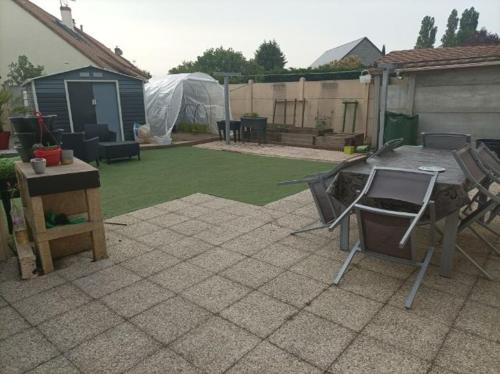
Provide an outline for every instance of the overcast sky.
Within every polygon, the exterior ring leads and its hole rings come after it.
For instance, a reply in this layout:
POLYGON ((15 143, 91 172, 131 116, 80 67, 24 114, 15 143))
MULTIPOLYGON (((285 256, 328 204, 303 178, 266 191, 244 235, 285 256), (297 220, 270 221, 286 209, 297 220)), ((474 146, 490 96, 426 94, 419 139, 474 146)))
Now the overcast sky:
MULTIPOLYGON (((95 0, 78 0, 69 2, 77 25, 83 24, 84 30, 109 47, 119 46, 124 51, 124 56, 155 76, 166 74, 170 68, 188 60, 193 60, 207 48, 220 46, 229 47, 242 52, 249 59, 263 39, 276 39, 287 57, 289 67, 307 67, 325 50, 361 37, 366 36, 380 48, 385 44, 388 51, 414 48, 421 20, 426 15, 434 16, 438 27, 438 42, 445 30, 447 18, 452 8, 456 8, 460 14, 467 7, 474 6, 480 13, 479 26, 500 34, 500 0, 289 0, 95 0)), ((59 17, 59 0, 32 0, 47 11, 59 17)))

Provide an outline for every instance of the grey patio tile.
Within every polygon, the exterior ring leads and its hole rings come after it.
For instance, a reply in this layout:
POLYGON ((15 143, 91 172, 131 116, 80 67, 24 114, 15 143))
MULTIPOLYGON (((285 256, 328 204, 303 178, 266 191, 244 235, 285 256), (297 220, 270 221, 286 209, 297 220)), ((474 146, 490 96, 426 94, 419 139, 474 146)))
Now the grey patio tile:
POLYGON ((36 325, 43 321, 77 307, 90 301, 90 298, 78 289, 70 284, 64 284, 25 299, 13 304, 20 314, 24 316, 31 324, 36 325))
POLYGON ((251 258, 247 258, 229 268, 222 273, 223 276, 252 288, 257 288, 278 275, 279 274, 284 271, 283 269, 251 258))
POLYGON ((205 242, 199 239, 191 237, 187 237, 180 240, 170 244, 158 247, 158 249, 174 256, 181 259, 188 259, 197 255, 213 247, 212 245, 205 242))
POLYGON ((315 255, 311 255, 298 263, 291 267, 290 270, 296 273, 304 275, 312 278, 324 283, 331 284, 335 275, 338 271, 342 265, 342 263, 335 261, 319 256, 315 255))
POLYGON ((300 360, 288 353, 280 349, 265 341, 260 344, 226 373, 231 374, 241 373, 250 374, 258 374, 262 373, 271 374, 279 374, 283 373, 294 374, 320 374, 322 371, 300 360))
POLYGON ((124 268, 118 265, 115 265, 85 277, 72 281, 75 285, 94 298, 99 298, 116 290, 131 284, 141 279, 139 276, 124 268))
POLYGON ((69 352, 67 356, 83 373, 120 373, 132 367, 144 358, 159 349, 159 344, 145 334, 129 323, 126 322, 82 344, 69 352))
POLYGON ((201 193, 195 193, 188 196, 181 198, 180 201, 185 202, 189 204, 193 204, 195 205, 204 203, 212 200, 216 198, 215 196, 207 194, 201 193))
POLYGON ((21 281, 18 277, 16 280, 10 280, 0 283, 0 294, 6 300, 11 303, 34 295, 59 285, 66 282, 64 279, 54 272, 42 276, 36 277, 30 280, 25 280, 21 281))
POLYGON ((499 308, 500 306, 500 287, 498 286, 498 282, 494 282, 484 279, 480 278, 477 283, 474 287, 471 294, 470 298, 481 303, 499 308))
POLYGON ((494 256, 490 256, 485 265, 486 270, 493 276, 495 281, 500 282, 500 258, 495 258, 494 256))
POLYGON ((260 288, 259 291, 291 304, 300 308, 307 304, 324 290, 327 286, 324 284, 307 277, 287 271, 288 272, 283 273, 260 288))
POLYGON ((94 259, 83 256, 77 255, 67 256, 54 261, 54 266, 56 270, 58 275, 68 280, 72 280, 88 275, 92 273, 114 265, 113 260, 109 259, 104 259, 96 261, 92 261, 94 259))
POLYGON ((224 227, 218 226, 212 226, 212 227, 196 234, 195 237, 213 245, 219 245, 235 238, 242 234, 235 230, 230 230, 224 227))
POLYGON ((122 322, 124 320, 99 302, 92 302, 42 323, 38 327, 50 341, 63 351, 65 351, 90 338, 122 322))
POLYGON ((19 268, 17 258, 16 256, 13 256, 4 261, 0 262, 0 282, 19 280, 20 278, 19 268))
POLYGON ((364 332, 370 336, 396 346, 400 349, 426 360, 432 360, 435 356, 446 335, 450 328, 443 324, 417 316, 409 311, 404 311, 390 306, 386 306, 366 327, 364 332))
POLYGON ((290 213, 298 209, 303 207, 305 204, 283 199, 270 203, 264 206, 268 209, 270 209, 275 210, 287 213, 290 213))
POLYGON ((259 229, 258 229, 248 233, 244 234, 232 240, 225 242, 222 246, 223 248, 249 256, 253 255, 271 244, 272 242, 261 236, 256 233, 259 229))
POLYGON ((117 229, 122 228, 122 225, 113 225, 113 223, 124 224, 129 225, 137 223, 141 221, 142 220, 128 213, 127 214, 123 214, 118 216, 115 216, 105 220, 105 226, 108 229, 116 230, 117 229))
POLYGON ((175 292, 179 292, 197 283, 198 283, 212 275, 210 272, 190 264, 186 262, 182 262, 151 277, 148 279, 162 286, 175 292))
POLYGON ((355 337, 353 332, 345 328, 316 316, 310 313, 303 311, 286 323, 277 331, 269 337, 269 341, 275 344, 281 348, 323 369, 327 369, 331 364, 355 337))
POLYGON ((141 220, 150 220, 150 219, 161 215, 165 213, 165 211, 161 209, 154 206, 150 207, 149 207, 133 211, 128 214, 132 216, 141 220))
POLYGON ((187 209, 174 212, 177 214, 181 214, 186 217, 191 218, 197 218, 206 215, 208 215, 214 212, 214 210, 198 205, 193 205, 187 209))
MULTIPOLYGON (((471 289, 475 281, 476 277, 463 273, 457 272, 453 272, 452 277, 448 278, 444 277, 439 274, 439 268, 435 266, 429 266, 429 267, 423 280, 422 284, 428 287, 460 297, 465 297, 471 289)), ((413 284, 416 274, 415 272, 406 282, 408 284, 413 284)))
POLYGON ((461 311, 456 321, 456 326, 457 328, 480 336, 495 341, 500 342, 500 311, 498 308, 480 304, 473 301, 469 300, 461 311))
POLYGON ((314 203, 312 204, 308 204, 294 211, 294 214, 296 214, 308 217, 314 218, 318 220, 319 220, 319 216, 317 208, 315 204, 314 203))
POLYGON ((148 220, 148 222, 165 228, 187 221, 189 218, 183 215, 175 213, 169 213, 165 214, 165 212, 161 210, 162 214, 163 215, 160 215, 148 220))
POLYGON ((272 220, 259 217, 251 217, 245 216, 247 217, 238 217, 228 222, 219 225, 226 228, 229 230, 235 230, 241 233, 247 233, 256 229, 270 222, 272 220))
POLYGON ((383 304, 351 293, 335 287, 331 287, 312 302, 311 305, 306 307, 306 310, 334 322, 359 332, 373 317, 381 308, 383 304))
POLYGON ((213 227, 212 225, 197 219, 191 219, 184 222, 171 226, 170 229, 175 231, 183 235, 187 236, 191 236, 213 227))
POLYGON ((119 263, 138 256, 153 250, 154 247, 139 242, 134 240, 128 239, 123 239, 118 245, 108 246, 107 251, 109 258, 115 263, 119 263))
POLYGON ((8 305, 6 301, 1 297, 0 298, 0 308, 1 308, 8 305))
POLYGON ((212 272, 218 272, 240 261, 246 257, 242 255, 231 251, 230 251, 218 247, 210 249, 191 259, 187 261, 212 272))
POLYGON ((0 373, 13 374, 22 373, 35 367, 42 363, 51 359, 59 354, 55 347, 42 336, 42 334, 35 329, 30 329, 10 337, 4 340, 0 341, 0 373))
POLYGON ((398 289, 403 284, 403 280, 390 277, 371 271, 357 268, 353 265, 345 274, 339 284, 340 288, 347 290, 360 295, 377 301, 384 302, 388 300, 398 289))
POLYGON ((186 200, 176 199, 178 200, 174 200, 159 204, 155 205, 155 207, 163 210, 169 212, 177 212, 177 211, 181 214, 185 211, 189 210, 192 206, 197 204, 192 204, 185 201, 186 200))
POLYGON ((259 217, 264 218, 267 220, 271 220, 274 218, 270 214, 266 213, 266 210, 262 209, 262 207, 249 204, 240 203, 240 204, 230 206, 223 208, 218 211, 224 214, 239 216, 248 217, 259 217))
POLYGON ((436 359, 436 364, 440 366, 458 373, 464 373, 487 374, 497 373, 500 366, 500 344, 489 341, 461 331, 452 330, 447 337, 443 346, 436 359))
POLYGON ((235 325, 218 317, 213 317, 205 323, 191 331, 170 347, 198 367, 203 369, 208 373, 221 373, 225 371, 258 343, 260 339, 235 325))
POLYGON ((125 373, 130 374, 164 374, 168 373, 187 374, 202 374, 202 371, 192 365, 183 358, 174 352, 168 349, 162 349, 146 359, 130 370, 125 373))
POLYGON ((221 312, 221 316, 244 328, 260 337, 264 338, 274 331, 280 326, 290 317, 296 313, 297 309, 281 302, 275 299, 258 292, 253 292, 228 308, 221 312))
POLYGON ((275 223, 283 227, 287 228, 291 230, 297 230, 303 228, 307 226, 311 226, 314 224, 319 224, 318 218, 314 218, 301 215, 293 214, 288 214, 284 216, 275 220, 275 223))
POLYGON ((287 268, 298 262, 309 255, 309 253, 275 243, 274 243, 252 256, 257 259, 271 264, 280 267, 287 268))
POLYGON ((211 315, 209 312, 187 301, 180 297, 175 297, 164 302, 132 318, 131 322, 164 344, 168 344, 176 339, 180 336, 207 320, 211 315))
MULTIPOLYGON (((410 312, 413 313, 424 318, 428 318, 447 325, 451 325, 456 317, 465 300, 464 298, 445 293, 425 286, 420 286, 415 298, 410 312)), ((409 293, 411 288, 411 284, 405 284, 405 286, 398 290, 394 296, 389 300, 389 304, 400 309, 404 309, 404 303, 406 298, 409 293)))
POLYGON ((313 237, 301 235, 289 235, 277 242, 288 247, 290 247, 301 250, 307 252, 314 252, 323 247, 329 244, 330 241, 325 238, 321 236, 313 236, 313 237))
MULTIPOLYGON (((337 239, 332 241, 315 252, 315 256, 316 255, 336 261, 342 263, 344 263, 346 259, 349 254, 349 251, 343 251, 339 249, 339 239, 337 239)), ((351 262, 351 266, 353 264, 357 264, 366 257, 363 253, 359 253, 354 256, 351 262)))
POLYGON ((137 240, 151 247, 155 248, 161 246, 170 245, 168 244, 174 243, 185 238, 185 236, 177 232, 172 231, 170 228, 161 228, 156 231, 139 237, 138 236, 137 240))
POLYGON ((122 316, 128 318, 133 316, 175 295, 171 291, 166 290, 147 280, 142 280, 112 293, 102 298, 102 301, 110 308, 122 316))
POLYGON ((142 255, 121 263, 121 267, 122 266, 126 268, 143 277, 146 277, 172 266, 180 262, 179 259, 164 252, 160 250, 154 250, 142 255))
POLYGON ((218 276, 214 276, 184 291, 183 296, 195 303, 213 312, 219 312, 242 297, 250 291, 248 288, 226 279, 218 276))
POLYGON ((200 205, 207 208, 212 209, 221 209, 227 207, 228 207, 234 204, 234 201, 226 199, 215 197, 215 198, 211 200, 201 204, 200 205))
POLYGON ((453 372, 449 370, 436 365, 434 365, 428 373, 429 374, 456 374, 456 372, 453 372))
POLYGON ((388 276, 404 280, 408 278, 412 273, 416 271, 416 267, 400 263, 390 261, 386 261, 376 258, 372 256, 366 256, 358 262, 359 266, 364 269, 372 271, 388 276))
POLYGON ((122 227, 116 230, 116 233, 129 237, 130 239, 134 239, 160 230, 160 227, 145 221, 140 221, 140 222, 125 226, 122 227))
MULTIPOLYGON (((105 238, 107 247, 113 246, 119 244, 123 241, 128 239, 127 237, 123 235, 118 233, 117 230, 125 228, 122 225, 114 227, 114 230, 110 230, 106 227, 109 226, 110 225, 106 225, 105 232, 105 238)), ((141 221, 136 221, 139 222, 141 221)))
POLYGON ((211 210, 206 208, 198 207, 209 211, 197 217, 197 221, 198 220, 202 221, 211 225, 221 225, 229 221, 236 220, 239 216, 229 213, 224 210, 211 210))
POLYGON ((31 326, 22 318, 22 316, 9 306, 4 307, 0 308, 0 340, 17 333, 31 326))
POLYGON ((355 340, 340 357, 334 364, 330 370, 331 373, 355 374, 360 373, 385 374, 385 373, 398 374, 422 374, 426 373, 431 364, 416 357, 400 351, 392 346, 366 336, 360 335, 355 340))
POLYGON ((72 363, 63 356, 59 356, 44 363, 32 370, 26 374, 79 374, 80 372, 72 363))

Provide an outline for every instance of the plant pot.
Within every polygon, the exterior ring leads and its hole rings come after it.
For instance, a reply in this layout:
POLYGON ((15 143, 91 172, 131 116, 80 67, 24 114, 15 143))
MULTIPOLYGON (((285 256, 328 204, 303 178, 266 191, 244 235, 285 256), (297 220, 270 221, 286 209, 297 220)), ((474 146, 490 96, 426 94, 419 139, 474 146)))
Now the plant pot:
POLYGON ((17 145, 13 147, 19 155, 23 163, 24 162, 29 162, 30 160, 33 156, 31 149, 26 149, 20 146, 21 145, 17 145))
POLYGON ((21 157, 23 162, 29 162, 33 155, 32 148, 36 141, 37 137, 35 132, 28 132, 26 133, 15 133, 15 137, 16 141, 15 148, 21 157))
MULTIPOLYGON (((36 132, 39 137, 40 135, 40 127, 35 116, 23 116, 21 117, 9 117, 14 132, 22 132, 20 133, 29 132, 36 132)), ((54 122, 57 117, 56 115, 51 115, 47 116, 42 117, 49 131, 52 130, 54 122)))
POLYGON ((33 153, 36 158, 42 158, 46 160, 46 165, 49 166, 55 166, 59 165, 61 158, 61 149, 58 145, 53 147, 39 148, 35 150, 34 151, 33 153))
POLYGON ((73 163, 74 157, 74 151, 71 149, 64 149, 62 150, 61 151, 61 163, 64 165, 68 165, 73 163))
POLYGON ((30 160, 31 165, 36 174, 41 174, 45 173, 46 167, 46 159, 42 158, 34 158, 30 160))
POLYGON ((8 149, 9 147, 10 132, 6 131, 2 131, 1 133, 0 131, 0 150, 8 149))

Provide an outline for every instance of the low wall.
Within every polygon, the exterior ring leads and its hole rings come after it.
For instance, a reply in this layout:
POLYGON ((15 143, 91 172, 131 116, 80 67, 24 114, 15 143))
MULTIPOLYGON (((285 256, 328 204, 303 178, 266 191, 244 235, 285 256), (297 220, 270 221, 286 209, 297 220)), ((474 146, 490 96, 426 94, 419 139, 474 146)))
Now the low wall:
MULTIPOLYGON (((342 132, 344 113, 344 101, 354 101, 358 103, 356 113, 354 132, 360 132, 365 134, 369 143, 372 139, 377 119, 374 84, 365 85, 356 80, 306 81, 303 77, 298 82, 272 83, 254 83, 250 81, 245 84, 230 84, 231 108, 233 117, 238 118, 244 113, 255 112, 268 118, 268 123, 273 123, 273 113, 274 115, 274 123, 293 125, 297 127, 315 127, 317 119, 323 119, 334 132, 342 132)), ((350 104, 346 113, 345 132, 352 132, 352 127, 354 111, 350 104)))

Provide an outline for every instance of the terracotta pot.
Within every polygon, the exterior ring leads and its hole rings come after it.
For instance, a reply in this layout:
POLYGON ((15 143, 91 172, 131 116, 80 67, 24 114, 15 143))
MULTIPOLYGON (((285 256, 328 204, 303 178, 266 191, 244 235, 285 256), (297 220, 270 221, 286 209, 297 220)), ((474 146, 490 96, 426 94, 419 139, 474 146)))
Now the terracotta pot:
POLYGON ((10 132, 6 131, 1 131, 0 134, 0 150, 8 149, 9 147, 10 132))

